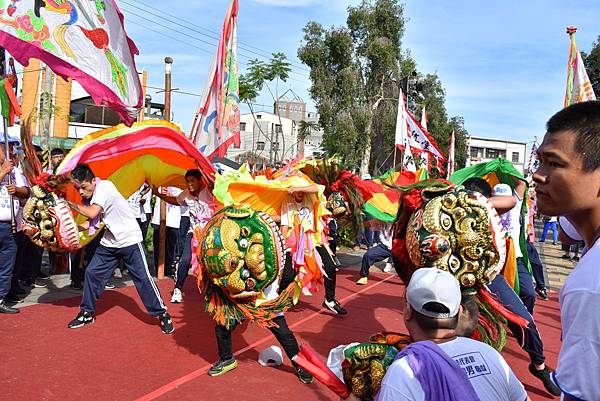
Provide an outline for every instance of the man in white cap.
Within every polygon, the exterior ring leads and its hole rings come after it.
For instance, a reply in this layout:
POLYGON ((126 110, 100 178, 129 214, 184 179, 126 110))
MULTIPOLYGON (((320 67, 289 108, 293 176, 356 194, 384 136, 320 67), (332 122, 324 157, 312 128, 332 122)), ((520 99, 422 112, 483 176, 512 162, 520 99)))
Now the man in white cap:
POLYGON ((406 305, 404 309, 404 319, 407 329, 415 342, 397 355, 396 359, 388 369, 376 398, 377 401, 428 400, 432 401, 473 400, 523 401, 529 399, 524 388, 500 354, 491 347, 479 341, 457 336, 456 330, 461 309, 461 295, 459 283, 452 274, 435 268, 420 268, 413 274, 406 291, 406 305))

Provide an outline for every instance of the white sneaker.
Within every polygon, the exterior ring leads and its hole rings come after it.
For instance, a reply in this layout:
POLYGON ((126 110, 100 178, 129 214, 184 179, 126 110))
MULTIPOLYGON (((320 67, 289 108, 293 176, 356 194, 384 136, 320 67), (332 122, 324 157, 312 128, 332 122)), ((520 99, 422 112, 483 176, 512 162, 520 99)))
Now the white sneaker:
POLYGON ((385 268, 384 266, 383 272, 388 273, 390 273, 392 271, 393 267, 391 263, 386 263, 385 268))
POLYGON ((182 301, 182 291, 177 288, 176 287, 173 291, 172 297, 170 302, 173 303, 181 303, 182 301))

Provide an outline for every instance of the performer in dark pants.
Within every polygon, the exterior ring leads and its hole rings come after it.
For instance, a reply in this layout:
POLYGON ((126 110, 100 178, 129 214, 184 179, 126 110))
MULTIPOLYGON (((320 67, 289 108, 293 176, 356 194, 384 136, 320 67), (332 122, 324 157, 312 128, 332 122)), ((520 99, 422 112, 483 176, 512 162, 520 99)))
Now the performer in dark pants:
POLYGON ((77 328, 94 322, 93 314, 96 309, 96 302, 121 259, 131 275, 139 295, 149 314, 158 317, 163 333, 172 333, 174 329, 169 315, 155 283, 150 275, 142 243, 142 233, 126 200, 118 191, 112 182, 96 178, 89 165, 81 164, 75 167, 71 174, 75 186, 87 205, 79 205, 69 201, 69 204, 75 211, 88 218, 90 229, 95 229, 102 219, 106 228, 99 245, 85 272, 84 292, 78 315, 68 324, 68 328, 77 328))

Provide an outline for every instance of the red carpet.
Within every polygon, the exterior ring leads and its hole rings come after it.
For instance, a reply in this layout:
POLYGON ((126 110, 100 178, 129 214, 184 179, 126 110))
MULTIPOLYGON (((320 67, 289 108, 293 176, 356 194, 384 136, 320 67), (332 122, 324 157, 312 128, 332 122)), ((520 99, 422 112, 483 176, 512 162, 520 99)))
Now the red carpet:
MULTIPOLYGON (((106 291, 98 302, 97 320, 94 324, 77 330, 68 330, 66 324, 76 315, 80 298, 72 298, 48 304, 40 304, 22 309, 21 315, 0 315, 0 358, 2 362, 1 399, 20 401, 57 400, 240 400, 255 401, 335 400, 339 399, 321 384, 302 385, 297 379, 289 362, 278 368, 261 367, 256 361, 259 352, 268 346, 278 344, 270 332, 253 325, 244 324, 236 329, 233 339, 238 368, 222 377, 212 378, 205 374, 217 357, 213 320, 204 312, 204 304, 191 278, 187 281, 184 304, 169 305, 176 331, 171 335, 161 334, 157 320, 146 314, 133 287, 106 291)), ((400 300, 405 288, 395 276, 373 273, 368 286, 360 287, 354 283, 357 271, 340 271, 338 277, 338 298, 350 313, 344 319, 321 311, 322 295, 305 297, 287 317, 288 323, 300 341, 307 341, 324 356, 336 345, 365 339, 372 333, 383 330, 405 331, 400 310, 400 300)), ((560 320, 558 303, 555 295, 550 302, 537 302, 535 317, 543 337, 549 366, 555 367, 560 343, 560 320)), ((534 400, 553 399, 527 371, 528 357, 512 339, 503 354, 534 400)), ((171 280, 164 280, 158 285, 166 299, 172 287, 171 280)))

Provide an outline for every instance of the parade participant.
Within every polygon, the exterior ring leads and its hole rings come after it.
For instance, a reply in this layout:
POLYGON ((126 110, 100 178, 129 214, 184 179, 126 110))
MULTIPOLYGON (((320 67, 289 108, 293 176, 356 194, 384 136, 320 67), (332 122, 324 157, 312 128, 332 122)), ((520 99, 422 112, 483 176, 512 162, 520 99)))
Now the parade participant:
POLYGON ((600 343, 597 336, 600 331, 600 271, 598 267, 600 257, 600 101, 589 101, 571 105, 552 116, 547 124, 547 131, 542 144, 538 150, 541 163, 533 177, 537 185, 536 189, 539 212, 544 214, 564 216, 573 227, 564 226, 570 238, 582 237, 587 248, 576 267, 567 278, 560 292, 560 308, 562 331, 562 344, 559 355, 557 368, 553 375, 553 379, 562 391, 564 400, 597 400, 600 393, 600 382, 597 377, 600 370, 600 343))
POLYGON ((360 277, 357 282, 358 285, 366 285, 368 282, 368 276, 370 267, 375 263, 388 259, 392 257, 392 224, 390 223, 382 223, 378 225, 378 230, 380 233, 380 243, 366 251, 362 258, 362 266, 360 272, 360 277))
POLYGON ((28 197, 29 193, 26 187, 26 182, 25 178, 15 166, 14 155, 14 146, 20 142, 16 139, 8 137, 8 147, 9 159, 6 159, 6 143, 4 138, 0 139, 0 256, 0 313, 13 314, 19 313, 19 310, 6 305, 5 298, 8 294, 11 287, 11 279, 13 272, 17 251, 17 247, 14 234, 12 228, 12 219, 16 217, 19 211, 19 199, 23 199, 28 197), (11 212, 11 197, 13 210, 11 212))
MULTIPOLYGON (((528 321, 528 325, 526 330, 509 321, 507 325, 524 351, 528 353, 531 363, 529 367, 530 372, 536 377, 542 381, 546 390, 553 395, 560 395, 560 391, 554 384, 550 378, 551 372, 545 364, 545 358, 542 339, 536 325, 532 314, 526 306, 524 302, 515 291, 511 288, 502 274, 498 274, 491 282, 488 286, 489 290, 497 297, 502 305, 512 312, 528 321)), ((493 196, 491 186, 483 179, 470 178, 463 183, 465 188, 476 191, 487 197, 497 211, 499 207, 504 212, 508 206, 510 211, 516 207, 516 197, 511 196, 509 191, 505 191, 499 194, 498 193, 493 196), (510 206, 512 202, 512 209, 510 206)), ((528 275, 522 275, 526 279, 528 275)))
POLYGON ((456 330, 458 324, 461 299, 460 284, 452 274, 435 268, 422 268, 414 272, 406 290, 406 301, 403 315, 405 324, 414 342, 399 353, 387 371, 381 385, 381 389, 376 397, 376 401, 469 400, 496 401, 523 401, 529 399, 524 388, 501 355, 491 347, 481 342, 458 336, 456 330))
POLYGON ((286 245, 291 251, 286 258, 286 264, 284 270, 281 290, 293 281, 297 271, 306 260, 304 256, 305 248, 301 247, 293 251, 302 242, 299 237, 306 235, 313 235, 315 247, 324 269, 324 275, 325 299, 322 306, 336 314, 343 315, 348 313, 335 298, 336 280, 336 267, 332 256, 325 243, 319 242, 316 236, 320 234, 314 218, 314 208, 319 207, 315 195, 319 192, 316 183, 306 186, 290 187, 288 191, 290 195, 282 205, 280 216, 281 232, 286 241, 286 245))
POLYGON ((153 193, 162 200, 173 205, 178 205, 187 208, 189 215, 189 225, 183 241, 183 250, 177 268, 175 278, 175 287, 172 294, 171 303, 182 303, 183 295, 183 288, 191 263, 193 255, 192 248, 192 241, 195 230, 202 230, 215 211, 215 202, 202 176, 200 170, 196 169, 191 169, 186 172, 185 177, 187 188, 176 196, 170 196, 162 194, 153 187, 153 193))
MULTIPOLYGON (((167 202, 166 208, 165 221, 164 265, 164 276, 175 277, 175 259, 179 234, 179 228, 181 220, 181 209, 178 204, 173 205, 167 202)), ((153 275, 158 274, 160 239, 160 231, 161 217, 160 213, 161 203, 157 200, 154 204, 153 212, 151 222, 153 229, 153 246, 154 268, 153 275)), ((181 189, 174 187, 163 188, 163 187, 152 191, 161 193, 169 197, 175 197, 181 193, 181 189)))
MULTIPOLYGON (((216 322, 215 331, 218 349, 219 359, 208 371, 209 376, 220 376, 237 367, 232 348, 231 334, 235 327, 246 319, 270 330, 279 342, 290 360, 298 354, 299 348, 297 340, 289 328, 283 315, 292 305, 293 283, 279 292, 282 268, 284 264, 284 245, 283 238, 275 222, 267 214, 255 211, 246 206, 228 207, 216 213, 199 235, 198 253, 200 265, 198 272, 198 283, 206 302, 206 309, 216 322)), ((310 383, 313 377, 294 363, 298 378, 303 383, 310 383)))
POLYGON ((106 284, 121 260, 131 275, 139 295, 149 314, 158 317, 163 333, 168 334, 174 331, 171 318, 161 297, 158 289, 150 274, 142 244, 143 238, 138 224, 126 200, 117 190, 111 181, 98 179, 87 164, 78 164, 71 173, 73 183, 87 205, 81 205, 71 202, 69 204, 73 210, 89 219, 88 224, 90 230, 96 230, 101 220, 105 225, 105 231, 98 247, 85 271, 84 292, 78 315, 68 324, 68 328, 76 328, 93 323, 95 319, 93 315, 96 309, 96 302, 103 291, 106 284))

